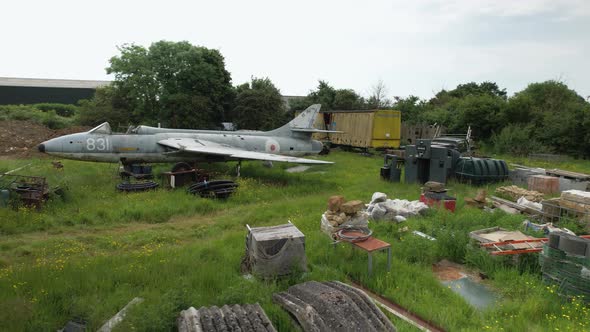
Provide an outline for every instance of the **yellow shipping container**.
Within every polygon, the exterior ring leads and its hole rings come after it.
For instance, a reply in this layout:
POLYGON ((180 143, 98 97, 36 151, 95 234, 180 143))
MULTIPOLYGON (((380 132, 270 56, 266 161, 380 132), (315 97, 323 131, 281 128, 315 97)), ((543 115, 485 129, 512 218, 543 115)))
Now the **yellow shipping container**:
POLYGON ((340 131, 344 133, 315 134, 314 139, 327 140, 334 144, 363 148, 397 148, 400 146, 401 132, 401 112, 394 110, 356 110, 352 111, 323 111, 318 114, 315 123, 316 128, 340 131))

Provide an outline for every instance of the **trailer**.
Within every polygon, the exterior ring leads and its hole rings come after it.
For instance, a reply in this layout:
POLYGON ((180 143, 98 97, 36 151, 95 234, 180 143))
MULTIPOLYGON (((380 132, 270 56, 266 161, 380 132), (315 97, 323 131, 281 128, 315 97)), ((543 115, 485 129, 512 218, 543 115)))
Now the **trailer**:
POLYGON ((336 145, 367 149, 370 148, 397 148, 400 146, 401 132, 401 112, 396 110, 329 110, 327 111, 320 111, 315 120, 315 128, 325 130, 343 131, 340 133, 317 133, 312 138, 336 145))

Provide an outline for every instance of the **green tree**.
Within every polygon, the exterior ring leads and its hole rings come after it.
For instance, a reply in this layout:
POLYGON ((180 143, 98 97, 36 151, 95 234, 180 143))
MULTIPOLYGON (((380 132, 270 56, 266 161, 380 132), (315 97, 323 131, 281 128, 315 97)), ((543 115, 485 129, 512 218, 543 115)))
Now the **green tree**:
POLYGON ((150 123, 160 122, 163 126, 190 128, 215 128, 224 119, 234 97, 230 74, 225 68, 224 60, 219 51, 196 46, 186 42, 158 41, 146 49, 142 46, 132 44, 119 47, 121 54, 111 58, 107 73, 116 75, 113 84, 117 95, 124 96, 132 120, 150 123))
POLYGON ((351 110, 366 109, 366 102, 364 98, 359 95, 352 89, 336 89, 329 84, 328 82, 320 80, 317 89, 310 92, 306 97, 293 101, 290 106, 291 110, 303 110, 313 104, 322 104, 322 110, 351 110))
POLYGON ((311 92, 308 96, 314 105, 318 103, 322 105, 322 110, 330 110, 334 109, 334 103, 336 96, 336 89, 331 86, 325 81, 320 80, 318 86, 317 90, 311 92))
POLYGON ((398 96, 394 97, 394 102, 392 106, 395 109, 401 111, 402 121, 407 123, 416 124, 424 121, 424 113, 426 110, 426 103, 417 96, 411 95, 405 98, 402 98, 398 96))
POLYGON ((504 108, 506 103, 501 97, 488 94, 479 94, 481 95, 470 94, 461 99, 456 98, 449 104, 448 108, 453 110, 451 125, 450 130, 454 132, 466 132, 467 128, 470 126, 479 139, 489 139, 494 131, 500 127, 500 115, 504 108))
POLYGON ((490 139, 492 134, 500 129, 502 122, 500 119, 506 106, 506 93, 505 89, 500 89, 495 82, 485 82, 481 83, 469 82, 471 83, 461 84, 452 90, 442 90, 426 103, 422 105, 424 109, 421 114, 421 120, 430 123, 439 123, 448 128, 450 132, 465 133, 470 125, 476 137, 481 140, 486 140, 490 139))
POLYGON ((89 100, 82 100, 79 102, 80 106, 80 112, 78 121, 81 125, 94 126, 104 122, 110 122, 113 126, 115 128, 126 126, 135 122, 131 113, 127 111, 127 102, 124 97, 120 95, 116 89, 112 86, 97 87, 97 89, 93 98, 89 100))
POLYGON ((233 111, 233 121, 239 129, 268 130, 276 128, 284 124, 287 119, 285 104, 282 99, 280 92, 268 78, 252 78, 251 82, 240 85, 236 89, 237 94, 235 102, 235 107, 233 111))
POLYGON ((478 83, 472 82, 464 84, 459 84, 455 89, 448 91, 444 90, 444 89, 437 93, 434 99, 438 99, 438 101, 443 103, 449 99, 447 98, 463 98, 469 95, 489 95, 499 97, 506 100, 507 94, 505 89, 500 89, 495 82, 491 82, 485 81, 486 82, 478 83))
POLYGON ((531 137, 537 139, 544 145, 550 147, 556 152, 570 154, 576 156, 589 156, 589 142, 588 138, 590 130, 587 124, 590 114, 590 104, 574 91, 561 82, 551 80, 546 82, 529 84, 526 89, 518 93, 508 101, 508 106, 502 118, 505 124, 517 123, 532 124, 531 137))
POLYGON ((365 102, 363 98, 357 94, 354 90, 350 89, 338 89, 335 93, 334 101, 332 105, 333 109, 340 110, 359 110, 365 108, 365 102))

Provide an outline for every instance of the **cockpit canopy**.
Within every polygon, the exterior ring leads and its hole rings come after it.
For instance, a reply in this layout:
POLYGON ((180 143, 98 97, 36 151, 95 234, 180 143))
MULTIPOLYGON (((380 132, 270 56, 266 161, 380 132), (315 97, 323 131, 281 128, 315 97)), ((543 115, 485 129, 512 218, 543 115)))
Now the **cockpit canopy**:
POLYGON ((110 126, 108 122, 104 122, 98 126, 88 131, 88 133, 101 134, 105 134, 109 135, 112 134, 112 131, 110 126))

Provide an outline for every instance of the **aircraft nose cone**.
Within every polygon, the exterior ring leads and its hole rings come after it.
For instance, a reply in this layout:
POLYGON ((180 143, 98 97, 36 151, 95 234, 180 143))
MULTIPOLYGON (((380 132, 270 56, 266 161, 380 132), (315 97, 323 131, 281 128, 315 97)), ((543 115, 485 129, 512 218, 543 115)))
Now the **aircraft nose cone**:
POLYGON ((45 145, 42 143, 43 144, 39 144, 38 147, 39 152, 45 152, 45 145))

